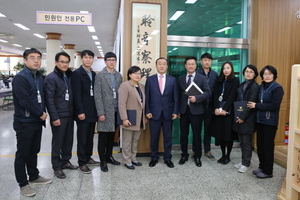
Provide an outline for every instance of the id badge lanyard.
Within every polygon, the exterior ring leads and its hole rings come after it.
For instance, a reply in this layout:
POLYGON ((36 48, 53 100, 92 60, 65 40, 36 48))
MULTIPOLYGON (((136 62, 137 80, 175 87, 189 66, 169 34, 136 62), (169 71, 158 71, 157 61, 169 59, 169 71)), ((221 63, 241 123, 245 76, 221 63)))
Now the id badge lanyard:
POLYGON ((227 81, 226 79, 223 83, 222 90, 222 92, 218 99, 220 103, 221 101, 222 103, 223 97, 223 93, 224 95, 225 86, 227 81))
POLYGON ((93 96, 93 89, 92 80, 90 83, 90 96, 93 96))
POLYGON ((42 103, 42 100, 39 88, 39 81, 36 76, 37 75, 34 75, 35 83, 37 90, 37 97, 38 103, 42 103))
POLYGON ((65 85, 66 89, 65 98, 66 101, 69 101, 69 97, 68 86, 68 78, 64 76, 63 78, 64 78, 65 85))
POLYGON ((265 90, 264 91, 263 87, 261 87, 260 96, 260 103, 263 103, 263 99, 264 95, 272 86, 275 82, 274 82, 265 90))

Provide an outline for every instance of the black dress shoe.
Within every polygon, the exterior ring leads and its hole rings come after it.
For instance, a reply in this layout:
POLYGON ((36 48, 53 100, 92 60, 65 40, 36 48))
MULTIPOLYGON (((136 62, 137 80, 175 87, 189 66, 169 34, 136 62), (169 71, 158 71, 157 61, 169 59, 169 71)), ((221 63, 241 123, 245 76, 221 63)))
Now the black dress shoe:
POLYGON ((61 167, 63 168, 61 169, 66 169, 75 170, 79 167, 75 165, 73 165, 69 162, 61 167))
POLYGON ((132 165, 123 164, 127 167, 126 168, 133 170, 136 168, 132 165))
POLYGON ((141 165, 143 164, 138 161, 134 162, 132 162, 133 165, 138 166, 143 166, 141 165))
POLYGON ((103 161, 100 163, 101 171, 106 172, 108 171, 107 162, 105 161, 103 161))
POLYGON ((154 167, 158 162, 158 160, 151 160, 149 164, 149 167, 154 167))
POLYGON ((110 163, 114 165, 120 165, 120 162, 116 161, 113 157, 109 157, 106 162, 109 163, 110 163))
POLYGON ((55 176, 61 179, 67 178, 66 177, 66 176, 62 170, 58 170, 54 171, 55 176))
POLYGON ((220 164, 224 162, 225 157, 221 157, 217 162, 217 163, 221 163, 220 164))
POLYGON ((229 163, 230 162, 230 158, 227 157, 226 156, 221 164, 225 165, 229 163))
POLYGON ((179 165, 181 165, 186 164, 184 163, 189 160, 188 159, 187 157, 181 157, 180 162, 179 160, 179 165))
POLYGON ((169 168, 173 168, 174 166, 174 165, 171 160, 166 161, 164 162, 169 168))
POLYGON ((195 159, 195 163, 197 167, 201 167, 202 166, 202 162, 201 162, 200 158, 196 158, 198 159, 195 159))

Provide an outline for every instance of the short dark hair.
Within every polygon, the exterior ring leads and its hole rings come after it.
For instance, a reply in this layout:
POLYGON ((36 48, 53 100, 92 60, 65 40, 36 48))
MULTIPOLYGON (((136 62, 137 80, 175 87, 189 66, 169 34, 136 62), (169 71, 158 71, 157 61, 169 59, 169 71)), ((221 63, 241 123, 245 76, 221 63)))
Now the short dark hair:
POLYGON ((218 81, 221 82, 225 80, 225 76, 223 72, 224 66, 227 64, 229 64, 231 68, 232 72, 231 70, 231 73, 227 78, 228 81, 230 81, 234 79, 235 78, 233 65, 232 62, 228 61, 227 61, 223 63, 221 68, 219 77, 218 81))
POLYGON ((139 71, 141 71, 140 67, 136 66, 133 66, 129 68, 127 74, 127 80, 130 80, 131 79, 129 75, 139 71))
POLYGON ((107 52, 104 57, 105 62, 107 59, 107 58, 111 58, 112 57, 116 59, 117 60, 116 54, 112 52, 107 52))
POLYGON ((204 58, 207 58, 212 60, 213 59, 211 54, 207 53, 206 53, 202 54, 200 61, 201 60, 204 58))
POLYGON ((263 80, 263 75, 266 69, 267 70, 268 70, 274 75, 273 80, 276 80, 277 78, 277 72, 276 68, 270 65, 265 66, 260 72, 260 75, 263 80))
POLYGON ((86 55, 94 57, 94 53, 90 50, 85 50, 81 52, 81 58, 84 58, 82 57, 86 55))
POLYGON ((23 58, 26 59, 27 59, 29 54, 33 53, 37 53, 40 54, 41 58, 42 57, 42 53, 38 50, 34 48, 30 48, 30 49, 25 50, 23 54, 23 58))
POLYGON ((193 60, 191 59, 195 60, 196 66, 197 64, 197 58, 194 56, 189 56, 185 58, 185 60, 184 64, 186 64, 188 60, 193 60))
POLYGON ((253 79, 256 79, 257 75, 258 77, 258 72, 256 66, 249 64, 251 65, 247 65, 243 70, 243 75, 245 75, 245 72, 247 68, 248 68, 254 71, 255 75, 253 79))
POLYGON ((71 60, 71 59, 68 53, 64 52, 60 52, 56 54, 55 57, 55 61, 58 62, 61 55, 62 56, 68 57, 69 61, 71 60))
POLYGON ((168 63, 167 59, 163 57, 159 57, 158 59, 157 58, 155 64, 157 65, 158 60, 163 59, 166 60, 167 64, 168 63))

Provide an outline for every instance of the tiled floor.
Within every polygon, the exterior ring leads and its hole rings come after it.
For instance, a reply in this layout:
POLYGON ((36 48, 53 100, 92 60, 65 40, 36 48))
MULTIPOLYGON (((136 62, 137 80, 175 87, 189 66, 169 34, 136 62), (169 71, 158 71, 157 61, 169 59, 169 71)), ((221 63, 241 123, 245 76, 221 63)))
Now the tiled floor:
MULTIPOLYGON (((53 178, 53 183, 48 185, 33 186, 38 194, 30 199, 57 200, 106 199, 125 199, 136 200, 151 199, 155 200, 170 199, 185 199, 194 200, 199 199, 204 200, 213 199, 217 200, 222 199, 236 199, 271 200, 275 199, 285 176, 286 170, 278 165, 274 164, 274 178, 262 180, 257 178, 250 172, 258 167, 258 160, 257 155, 253 152, 252 165, 247 173, 241 174, 232 165, 240 161, 240 152, 239 148, 234 148, 231 157, 232 162, 227 165, 220 165, 215 161, 211 161, 204 157, 202 159, 202 167, 196 167, 194 163, 191 159, 184 165, 177 165, 180 158, 180 151, 173 151, 173 161, 176 166, 172 169, 168 168, 163 162, 162 157, 154 168, 148 167, 150 157, 139 157, 138 160, 144 165, 133 170, 129 170, 123 166, 113 166, 109 164, 109 172, 105 173, 100 171, 100 167, 96 166, 91 167, 93 173, 89 174, 83 174, 76 170, 65 170, 67 179, 59 179, 54 176, 51 166, 50 155, 51 131, 49 126, 43 131, 42 146, 38 162, 38 167, 42 176, 49 178, 53 178)), ((19 188, 14 176, 13 164, 16 147, 15 133, 12 128, 12 120, 13 110, 7 111, 0 110, 0 200, 29 199, 29 197, 20 196, 19 188)), ((211 150, 218 160, 221 154, 219 148, 215 148, 211 150)), ((95 137, 94 153, 93 158, 99 160, 96 150, 97 140, 97 133, 95 137)), ((121 162, 121 153, 115 153, 114 157, 121 162)), ((77 164, 77 157, 75 153, 70 162, 77 164)), ((73 152, 76 152, 76 140, 74 144, 73 152)))

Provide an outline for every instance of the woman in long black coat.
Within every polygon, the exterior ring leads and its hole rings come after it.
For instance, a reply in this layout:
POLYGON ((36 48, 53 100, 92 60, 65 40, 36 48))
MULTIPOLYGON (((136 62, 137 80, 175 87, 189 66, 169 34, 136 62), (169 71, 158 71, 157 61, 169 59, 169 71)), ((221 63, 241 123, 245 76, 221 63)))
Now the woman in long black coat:
POLYGON ((233 143, 232 132, 233 116, 233 112, 231 112, 233 106, 233 102, 236 100, 237 89, 239 85, 239 80, 234 75, 234 71, 233 64, 228 61, 223 63, 217 83, 215 85, 213 96, 213 100, 214 114, 211 121, 211 134, 215 139, 215 143, 217 146, 220 145, 222 153, 222 157, 217 162, 223 164, 228 164, 230 161, 230 154, 232 149, 233 143))
MULTIPOLYGON (((233 123, 233 131, 237 132, 240 143, 240 146, 242 154, 241 159, 242 157, 242 162, 234 165, 234 167, 238 169, 239 172, 243 173, 247 171, 250 165, 252 156, 252 134, 256 131, 255 120, 255 109, 252 109, 245 107, 236 119, 234 119, 235 123, 233 123)), ((257 68, 253 65, 248 65, 243 69, 243 74, 245 78, 245 82, 241 83, 237 90, 237 96, 236 101, 243 101, 248 102, 250 101, 255 102, 257 99, 259 91, 259 85, 254 81, 258 75, 257 68)))

